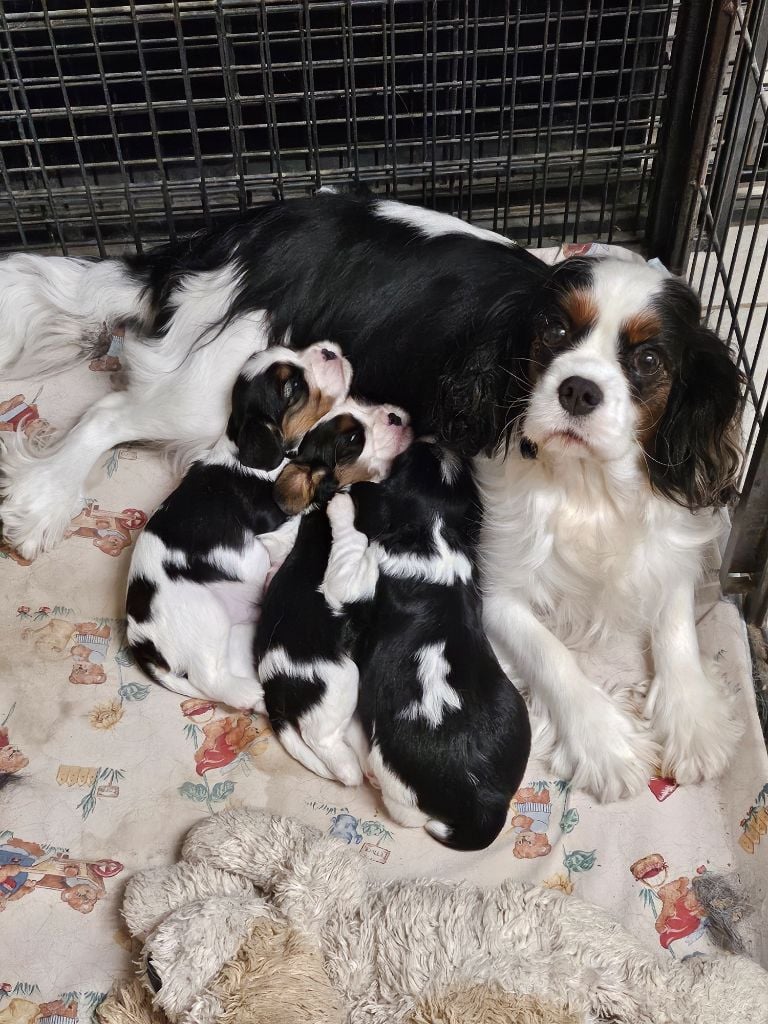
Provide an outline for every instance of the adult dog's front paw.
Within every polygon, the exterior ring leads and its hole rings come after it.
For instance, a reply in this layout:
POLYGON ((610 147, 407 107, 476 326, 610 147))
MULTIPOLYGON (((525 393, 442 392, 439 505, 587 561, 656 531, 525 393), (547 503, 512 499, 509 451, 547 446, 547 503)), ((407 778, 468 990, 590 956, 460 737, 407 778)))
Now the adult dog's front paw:
POLYGON ((635 795, 645 789, 658 761, 659 751, 646 726, 624 711, 611 697, 598 687, 589 684, 589 689, 580 692, 563 723, 559 726, 550 759, 553 770, 563 778, 571 780, 574 787, 586 791, 599 801, 606 803, 635 795))
POLYGON ((46 459, 37 457, 18 443, 0 453, 0 516, 3 538, 24 558, 32 559, 38 554, 53 547, 63 538, 73 516, 83 507, 82 495, 71 489, 67 480, 62 481, 61 476, 46 459))
POLYGON ((734 701, 714 669, 707 671, 700 664, 686 673, 685 681, 656 676, 649 692, 646 713, 650 720, 652 731, 662 748, 662 774, 673 778, 680 784, 689 784, 716 778, 723 774, 732 759, 738 741, 743 731, 743 725, 735 716, 734 701))

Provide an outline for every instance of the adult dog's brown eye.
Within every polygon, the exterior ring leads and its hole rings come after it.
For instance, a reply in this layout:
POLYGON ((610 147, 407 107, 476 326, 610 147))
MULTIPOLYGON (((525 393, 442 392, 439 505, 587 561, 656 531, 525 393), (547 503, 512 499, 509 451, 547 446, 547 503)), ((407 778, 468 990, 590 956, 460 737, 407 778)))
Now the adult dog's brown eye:
POLYGON ((548 322, 544 325, 540 332, 540 339, 549 347, 556 348, 564 344, 567 340, 568 336, 568 332, 565 326, 561 324, 548 322))
POLYGON ((661 365, 661 359, 657 351, 653 349, 645 349, 635 354, 632 361, 633 367, 640 376, 650 376, 656 373, 659 369, 661 365))

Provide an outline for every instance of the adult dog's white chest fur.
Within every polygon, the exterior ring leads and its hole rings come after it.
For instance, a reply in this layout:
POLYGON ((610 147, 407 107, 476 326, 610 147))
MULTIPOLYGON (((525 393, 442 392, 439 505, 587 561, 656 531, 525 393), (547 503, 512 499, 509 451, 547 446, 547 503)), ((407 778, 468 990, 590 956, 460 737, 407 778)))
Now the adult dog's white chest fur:
POLYGON ((476 465, 484 500, 482 542, 483 584, 486 594, 504 594, 530 605, 539 619, 566 643, 592 646, 621 632, 643 632, 651 626, 662 605, 664 594, 672 582, 696 581, 706 546, 721 529, 721 518, 708 510, 695 514, 653 493, 642 470, 628 459, 602 465, 587 460, 543 457, 527 461, 513 451, 506 458, 478 459, 476 465))

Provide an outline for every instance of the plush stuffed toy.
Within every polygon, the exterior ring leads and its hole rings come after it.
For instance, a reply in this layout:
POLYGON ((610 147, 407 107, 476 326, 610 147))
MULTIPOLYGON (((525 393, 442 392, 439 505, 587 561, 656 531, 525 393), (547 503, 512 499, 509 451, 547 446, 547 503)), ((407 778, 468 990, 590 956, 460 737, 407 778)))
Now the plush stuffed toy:
POLYGON ((696 957, 681 961, 651 953, 602 911, 563 893, 510 881, 489 890, 460 883, 419 880, 375 882, 364 876, 361 861, 339 844, 294 820, 240 809, 214 815, 197 824, 188 834, 179 864, 138 873, 127 886, 123 912, 131 934, 143 943, 140 965, 144 996, 131 984, 118 986, 101 1008, 102 1024, 158 1024, 165 1017, 173 1024, 356 1024, 589 1024, 603 1020, 625 1024, 768 1024, 768 974, 744 956, 696 957))

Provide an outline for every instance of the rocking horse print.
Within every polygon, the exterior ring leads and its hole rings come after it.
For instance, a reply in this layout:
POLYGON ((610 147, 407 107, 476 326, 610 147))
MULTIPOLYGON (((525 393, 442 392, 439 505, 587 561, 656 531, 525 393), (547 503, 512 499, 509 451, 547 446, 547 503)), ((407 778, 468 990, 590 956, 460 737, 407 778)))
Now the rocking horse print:
POLYGON ((117 557, 132 544, 133 533, 143 528, 147 521, 147 515, 139 509, 128 508, 119 513, 102 510, 95 499, 88 499, 84 508, 71 521, 71 526, 65 533, 65 539, 76 536, 91 538, 93 546, 112 557, 117 557))

